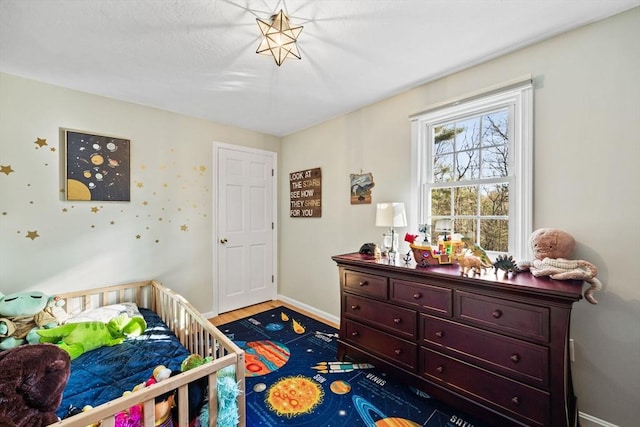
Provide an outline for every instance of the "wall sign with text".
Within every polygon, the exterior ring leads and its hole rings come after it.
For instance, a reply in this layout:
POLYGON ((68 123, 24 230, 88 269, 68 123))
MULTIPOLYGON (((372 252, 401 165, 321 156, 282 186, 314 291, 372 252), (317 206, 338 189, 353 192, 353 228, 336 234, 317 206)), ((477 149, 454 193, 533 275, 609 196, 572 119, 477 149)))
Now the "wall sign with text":
POLYGON ((311 169, 290 173, 290 217, 321 217, 321 168, 311 169))

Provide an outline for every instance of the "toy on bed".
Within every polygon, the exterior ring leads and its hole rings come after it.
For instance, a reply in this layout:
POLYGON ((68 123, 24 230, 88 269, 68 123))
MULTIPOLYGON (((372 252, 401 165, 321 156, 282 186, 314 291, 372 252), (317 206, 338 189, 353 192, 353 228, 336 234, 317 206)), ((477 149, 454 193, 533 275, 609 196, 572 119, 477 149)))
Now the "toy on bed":
MULTIPOLYGON (((171 377, 214 360, 210 357, 204 358, 196 354, 191 354, 181 364, 181 371, 172 371, 163 365, 156 366, 148 380, 134 387, 133 391, 126 391, 124 395, 137 392, 145 388, 161 382, 171 377)), ((155 398, 155 411, 154 418, 156 427, 174 427, 174 420, 178 420, 177 405, 177 395, 176 390, 171 390, 155 398)), ((204 378, 189 384, 188 391, 188 417, 191 426, 196 425, 209 425, 202 424, 200 418, 201 410, 205 403, 206 390, 208 385, 208 379, 204 378)), ((136 405, 115 415, 115 427, 142 427, 143 410, 141 405, 136 405)), ((217 425, 224 427, 225 423, 217 425)), ((237 407, 233 408, 237 414, 237 407)))
POLYGON ((572 235, 564 231, 550 228, 540 228, 531 234, 529 241, 534 257, 533 261, 519 263, 518 267, 523 270, 528 269, 535 277, 546 276, 559 280, 583 280, 591 285, 584 293, 585 299, 592 304, 597 304, 597 300, 593 296, 594 292, 602 289, 602 284, 596 277, 598 271, 595 265, 587 261, 581 260, 572 260, 568 259, 573 253, 575 246, 575 240, 572 235))
POLYGON ((40 341, 57 344, 61 348, 69 353, 72 360, 86 352, 105 346, 112 346, 122 343, 126 338, 138 336, 146 329, 146 323, 144 319, 136 316, 130 318, 125 312, 106 322, 96 321, 90 321, 74 323, 68 323, 54 328, 35 331, 40 337, 40 341))
POLYGON ((4 350, 28 343, 33 344, 39 342, 39 336, 34 332, 41 328, 50 328, 59 325, 54 313, 54 308, 63 305, 63 301, 38 291, 26 291, 6 295, 0 294, 0 350, 4 350))
POLYGON ((4 427, 43 427, 58 421, 56 410, 61 403, 63 391, 69 378, 70 370, 70 359, 68 354, 56 346, 49 344, 33 344, 20 346, 0 352, 0 425, 4 427))

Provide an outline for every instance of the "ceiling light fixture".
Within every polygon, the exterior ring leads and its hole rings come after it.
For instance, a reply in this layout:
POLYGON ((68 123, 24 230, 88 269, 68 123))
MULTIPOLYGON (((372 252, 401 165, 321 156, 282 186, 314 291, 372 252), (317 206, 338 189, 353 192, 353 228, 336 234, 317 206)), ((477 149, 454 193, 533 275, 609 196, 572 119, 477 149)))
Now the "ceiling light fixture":
POLYGON ((304 26, 290 27, 289 18, 282 9, 276 14, 271 17, 271 23, 257 18, 256 19, 263 36, 262 40, 256 51, 259 54, 272 55, 277 65, 280 66, 288 56, 292 56, 298 59, 302 59, 296 44, 297 39, 304 26))

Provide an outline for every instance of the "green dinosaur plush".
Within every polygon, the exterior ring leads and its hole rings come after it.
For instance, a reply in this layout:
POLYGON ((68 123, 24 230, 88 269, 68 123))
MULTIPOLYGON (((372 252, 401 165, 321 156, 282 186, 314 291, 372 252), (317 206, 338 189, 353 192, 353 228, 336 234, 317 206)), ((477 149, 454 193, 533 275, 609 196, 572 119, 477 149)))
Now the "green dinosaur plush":
POLYGON ((146 323, 144 319, 140 317, 130 317, 124 313, 115 317, 106 323, 97 321, 70 323, 54 328, 50 329, 36 331, 39 336, 41 342, 54 343, 67 352, 72 360, 84 353, 105 346, 113 346, 121 343, 128 337, 132 337, 139 336, 146 328, 146 323))
POLYGON ((4 350, 24 344, 34 344, 39 342, 39 338, 34 332, 39 329, 56 327, 58 323, 53 311, 54 307, 62 305, 63 301, 39 291, 26 291, 4 295, 0 291, 0 350, 4 350))

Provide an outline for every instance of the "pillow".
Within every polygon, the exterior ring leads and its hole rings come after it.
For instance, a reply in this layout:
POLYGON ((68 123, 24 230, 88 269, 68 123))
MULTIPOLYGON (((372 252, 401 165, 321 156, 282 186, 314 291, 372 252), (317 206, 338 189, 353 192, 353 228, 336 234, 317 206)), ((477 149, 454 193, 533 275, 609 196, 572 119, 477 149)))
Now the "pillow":
POLYGON ((143 318, 136 304, 128 302, 124 303, 114 304, 87 310, 84 311, 67 319, 65 323, 72 323, 96 321, 107 323, 112 319, 123 313, 128 315, 130 318, 137 317, 143 318))

